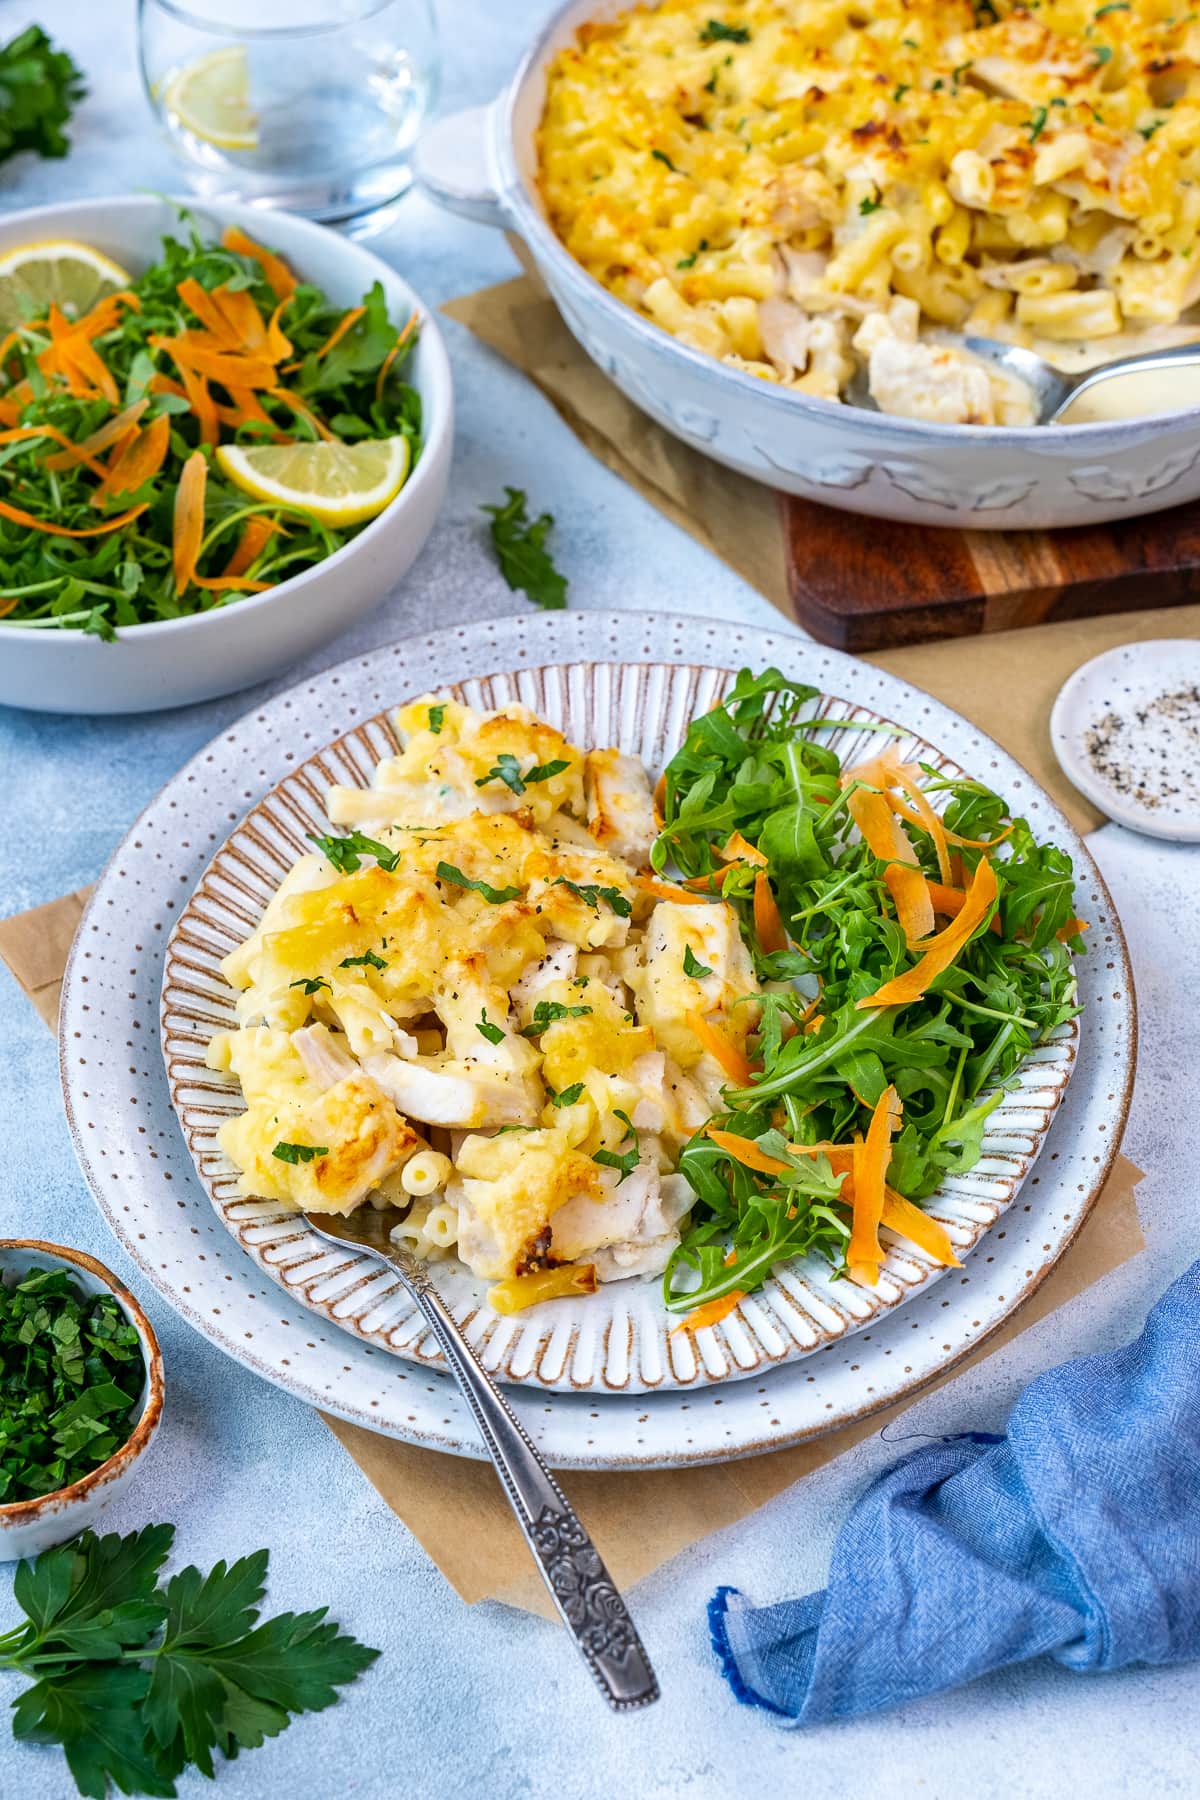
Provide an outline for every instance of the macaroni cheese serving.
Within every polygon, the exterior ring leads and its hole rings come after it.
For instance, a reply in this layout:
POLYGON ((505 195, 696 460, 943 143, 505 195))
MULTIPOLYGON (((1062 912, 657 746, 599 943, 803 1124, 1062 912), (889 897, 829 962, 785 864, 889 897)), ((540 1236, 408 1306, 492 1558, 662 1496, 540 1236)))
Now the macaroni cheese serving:
POLYGON ((956 347, 951 334, 966 332, 1023 343, 1071 367, 1200 337, 1200 323, 1183 317, 1200 298, 1200 14, 1172 0, 1047 0, 1026 6, 991 0, 668 0, 584 28, 551 65, 539 142, 541 187, 550 219, 569 252, 610 291, 689 345, 746 372, 801 392, 838 400, 861 364, 882 411, 952 424, 1027 424, 1034 412, 1024 387, 956 347))

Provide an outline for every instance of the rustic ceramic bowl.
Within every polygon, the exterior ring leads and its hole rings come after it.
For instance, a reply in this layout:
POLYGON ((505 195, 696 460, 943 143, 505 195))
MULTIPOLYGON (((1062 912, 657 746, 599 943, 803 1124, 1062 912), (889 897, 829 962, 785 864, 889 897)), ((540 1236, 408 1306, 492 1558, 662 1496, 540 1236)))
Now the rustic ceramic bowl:
MULTIPOLYGON (((244 1198, 216 1136, 223 1121, 244 1108, 237 1082, 206 1067, 205 1050, 214 1033, 235 1027, 235 994, 220 973, 220 960, 248 935, 286 871, 306 848, 306 834, 329 831, 323 797, 331 785, 366 786, 374 765, 399 751, 387 712, 368 719, 295 767, 237 827, 210 864, 168 942, 162 1012, 163 1045, 171 1094, 200 1176, 219 1217, 261 1271, 299 1296, 316 1316, 400 1356, 440 1369, 443 1356, 404 1283, 375 1259, 346 1245, 332 1247, 276 1202, 244 1198)), ((790 1261, 716 1326, 689 1335, 665 1309, 657 1279, 606 1283, 594 1297, 551 1301, 502 1320, 486 1305, 486 1285, 453 1259, 433 1267, 435 1285, 474 1344, 487 1344, 488 1365, 503 1379, 561 1391, 623 1392, 697 1386, 747 1377, 861 1332, 946 1274, 913 1246, 887 1233, 886 1257, 875 1289, 834 1278, 818 1254, 790 1261)), ((693 664, 576 662, 529 668, 446 684, 457 700, 484 711, 520 700, 580 746, 616 744, 657 774, 683 738, 690 720, 708 711, 734 680, 735 669, 693 664)), ((963 1175, 949 1175, 929 1205, 964 1259, 1011 1205, 1038 1156, 1075 1064, 1079 1026, 1071 1020, 1034 1048, 986 1125, 979 1164, 963 1175)), ((810 704, 828 725, 820 739, 850 767, 877 753, 881 712, 832 690, 810 704)), ((915 718, 899 714, 896 747, 904 760, 931 764, 956 777, 970 772, 914 727, 915 718)))
POLYGON ((1200 409, 1118 422, 1019 429, 941 425, 905 419, 799 394, 741 373, 682 343, 609 293, 566 251, 545 216, 537 185, 536 133, 543 113, 547 67, 587 20, 606 21, 630 9, 631 0, 571 0, 539 30, 511 81, 492 106, 442 118, 423 136, 416 157, 417 178, 436 201, 469 218, 502 227, 521 237, 568 327, 587 353, 634 403, 690 446, 777 489, 853 512, 927 525, 1014 530, 1093 524, 1173 506, 1200 496, 1200 409))
POLYGON ((36 1268, 65 1268, 87 1295, 111 1293, 139 1336, 145 1370, 139 1417, 131 1436, 108 1460, 65 1488, 37 1498, 0 1505, 0 1562, 32 1557, 90 1528, 105 1505, 133 1479, 161 1422, 164 1390, 161 1354, 154 1330, 137 1300, 102 1263, 84 1252, 35 1240, 0 1239, 0 1277, 7 1286, 36 1268))
MULTIPOLYGON (((114 644, 76 630, 41 630, 0 621, 0 704, 64 713, 105 714, 164 709, 222 695, 264 680, 319 648, 382 602, 403 577, 428 538, 446 489, 453 441, 453 402, 449 359, 430 310, 390 265, 337 233, 297 217, 222 202, 187 202, 199 232, 213 238, 230 222, 281 252, 297 272, 321 285, 337 304, 354 305, 374 281, 382 282, 391 317, 404 319, 417 309, 422 325, 409 376, 423 403, 423 450, 398 497, 333 556, 270 590, 203 613, 119 629, 114 644)), ((0 254, 32 241, 67 239, 91 244, 133 272, 145 268, 158 256, 163 235, 181 235, 179 204, 150 194, 56 204, 0 217, 0 254)))

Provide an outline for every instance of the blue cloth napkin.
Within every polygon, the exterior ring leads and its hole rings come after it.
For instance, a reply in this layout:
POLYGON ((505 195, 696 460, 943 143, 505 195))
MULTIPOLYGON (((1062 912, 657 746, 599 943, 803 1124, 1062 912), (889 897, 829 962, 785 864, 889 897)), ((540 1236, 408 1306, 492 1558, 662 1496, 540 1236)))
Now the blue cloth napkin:
POLYGON ((864 1493, 836 1541, 827 1590, 759 1609, 725 1587, 709 1602, 709 1623, 720 1666, 738 1699, 795 1726, 853 1717, 964 1683, 992 1670, 1045 1654, 1078 1671, 1177 1662, 1200 1656, 1200 1268, 1198 1261, 1158 1301, 1138 1340, 1114 1352, 1084 1358, 1041 1375, 1020 1395, 1003 1438, 974 1435, 937 1442, 908 1456, 864 1493))

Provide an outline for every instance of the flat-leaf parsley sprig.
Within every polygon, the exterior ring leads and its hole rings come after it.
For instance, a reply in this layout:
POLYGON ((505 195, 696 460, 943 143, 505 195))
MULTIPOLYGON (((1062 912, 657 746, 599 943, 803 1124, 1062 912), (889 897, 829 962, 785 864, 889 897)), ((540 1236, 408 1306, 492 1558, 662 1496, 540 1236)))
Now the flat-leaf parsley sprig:
POLYGON ((983 784, 900 763, 890 749, 849 773, 817 733, 841 721, 812 716, 816 692, 772 669, 757 677, 744 670, 721 706, 695 720, 661 783, 662 829, 650 858, 655 869, 678 868, 694 895, 734 905, 761 983, 745 1073, 723 1089, 726 1108, 685 1146, 679 1164, 698 1197, 693 1219, 663 1278, 666 1304, 710 1324, 787 1258, 812 1251, 870 1281, 871 1267, 846 1254, 856 1227, 873 1250, 878 1223, 892 1227, 939 1261, 954 1261, 946 1232, 919 1209, 949 1175, 970 1169, 980 1158, 986 1122, 1032 1048, 1078 1011, 1071 949, 1082 949, 1070 856, 1035 839, 1029 825, 983 784), (871 1185, 870 1218, 856 1203, 871 1185))
POLYGON ((160 1573, 173 1543, 174 1526, 159 1523, 124 1537, 86 1532, 77 1540, 19 1565, 12 1594, 27 1620, 0 1636, 0 1668, 25 1676, 32 1683, 13 1702, 13 1734, 20 1741, 61 1746, 78 1791, 91 1800, 105 1800, 112 1786, 125 1795, 176 1796, 175 1780, 190 1764, 212 1778, 215 1752, 229 1760, 284 1730, 296 1714, 325 1709, 378 1655, 326 1620, 326 1608, 259 1621, 269 1557, 264 1548, 227 1566, 223 1559, 205 1576, 192 1566, 160 1583, 160 1573))

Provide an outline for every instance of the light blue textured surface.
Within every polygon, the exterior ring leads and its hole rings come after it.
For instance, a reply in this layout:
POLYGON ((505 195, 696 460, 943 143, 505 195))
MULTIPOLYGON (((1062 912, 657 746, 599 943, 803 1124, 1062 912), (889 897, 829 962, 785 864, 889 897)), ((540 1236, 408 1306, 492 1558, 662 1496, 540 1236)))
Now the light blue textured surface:
MULTIPOLYGON (((170 1397, 159 1449, 143 1480, 106 1515, 110 1530, 174 1519, 182 1558, 203 1564, 270 1544, 274 1607, 332 1603, 342 1622, 385 1655, 342 1704, 221 1772, 217 1792, 231 1800, 380 1800, 486 1792, 489 1798, 796 1794, 820 1800, 868 1785, 876 1796, 1192 1795, 1200 1756, 1200 1676, 1188 1667, 1082 1679, 1050 1665, 1017 1669, 882 1719, 787 1738, 733 1704, 710 1663, 703 1603, 722 1580, 761 1602, 821 1585, 833 1536, 852 1496, 914 1436, 1001 1425, 1015 1393, 1041 1367, 1133 1336, 1152 1301, 1195 1255, 1194 1094, 1200 1035, 1194 1008, 1200 856, 1107 828, 1093 843, 1130 935, 1142 1008, 1143 1061, 1125 1150, 1152 1171, 1140 1192, 1150 1251, 848 1455, 738 1525, 696 1547, 637 1588, 633 1603, 666 1696, 649 1714, 610 1721, 553 1626, 494 1604, 467 1609, 311 1413, 224 1359, 135 1281, 163 1339, 170 1397)), ((516 605, 488 557, 478 507, 512 482, 557 515, 556 554, 572 580, 572 605, 695 612, 778 626, 775 612, 597 465, 525 382, 449 322, 459 404, 458 448, 448 507, 421 561, 379 615, 323 653, 323 664, 416 630, 513 611, 516 605)), ((259 697, 252 693, 171 714, 87 722, 0 710, 0 768, 7 803, 0 862, 0 915, 42 902, 92 879, 138 810, 189 754, 259 697)), ((93 81, 65 164, 21 160, 0 168, 0 205, 10 208, 81 194, 181 185, 155 134, 134 76, 133 7, 41 0, 35 15, 78 56, 93 81)), ((0 1235, 38 1235, 91 1249, 131 1278, 77 1174, 62 1114, 53 1042, 4 971, 0 977, 0 1235)), ((380 248, 433 303, 513 272, 502 240, 410 201, 380 248)), ((441 0, 447 107, 488 99, 543 5, 441 0)), ((63 1800, 70 1790, 57 1753, 15 1750, 0 1724, 0 1796, 63 1800)), ((0 9, 4 36, 32 15, 11 3, 0 9)), ((212 1791, 197 1777, 180 1784, 188 1800, 212 1791)), ((0 1623, 9 1612, 7 1575, 0 1575, 0 1623)))

